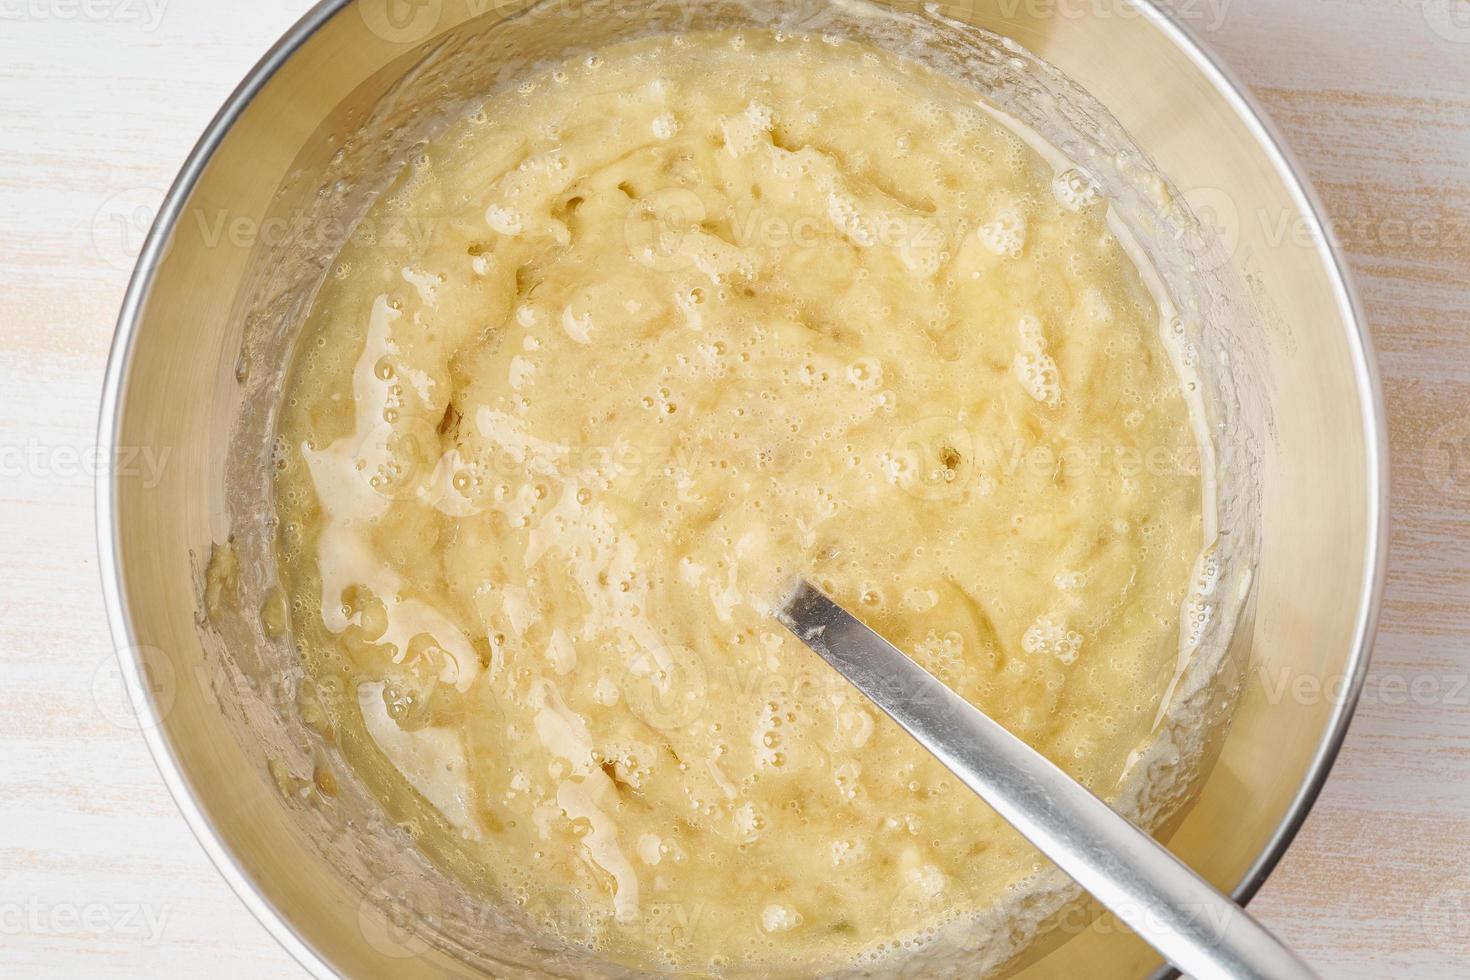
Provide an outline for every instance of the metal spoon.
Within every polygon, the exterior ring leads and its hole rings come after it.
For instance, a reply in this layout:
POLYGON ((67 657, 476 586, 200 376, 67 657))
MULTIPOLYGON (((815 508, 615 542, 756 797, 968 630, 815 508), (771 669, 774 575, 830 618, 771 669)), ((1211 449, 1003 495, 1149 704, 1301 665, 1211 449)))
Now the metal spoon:
POLYGON ((777 619, 883 710, 1070 877, 1098 899, 1183 973, 1204 980, 1288 980, 1318 976, 1267 930, 1165 849, 1037 752, 965 700, 804 580, 795 586, 777 611, 777 619))

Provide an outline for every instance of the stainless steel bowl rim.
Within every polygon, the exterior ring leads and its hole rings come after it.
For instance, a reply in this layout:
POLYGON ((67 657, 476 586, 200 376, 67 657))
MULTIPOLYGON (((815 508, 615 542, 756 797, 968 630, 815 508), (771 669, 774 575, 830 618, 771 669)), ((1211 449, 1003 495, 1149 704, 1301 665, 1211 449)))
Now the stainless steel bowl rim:
MULTIPOLYGON (((1386 414, 1371 341, 1345 265, 1322 219, 1323 206, 1271 123, 1233 75, 1212 56, 1190 30, 1155 5, 1156 0, 1136 0, 1141 14, 1190 58, 1247 125, 1296 199, 1329 271, 1339 312, 1350 328, 1348 339, 1357 386, 1362 395, 1364 448, 1368 466, 1367 505, 1370 527, 1351 650, 1341 694, 1304 782, 1268 844, 1231 893, 1243 905, 1255 895, 1295 837, 1322 788, 1344 741, 1365 680, 1384 590, 1388 535, 1388 483, 1386 414)), ((98 450, 104 459, 116 452, 124 389, 140 315, 171 233, 195 185, 231 128, 272 77, 318 29, 355 0, 321 0, 268 51, 225 102, 194 147, 164 200, 143 247, 122 304, 105 375, 99 419, 98 450)), ((143 726, 143 735, 166 786, 198 842, 241 901, 288 953, 316 978, 335 978, 337 973, 254 886, 201 807, 161 726, 143 726)), ((116 484, 103 467, 96 483, 96 518, 101 582, 106 610, 131 704, 153 704, 154 694, 141 680, 137 635, 124 601, 116 519, 116 484)))

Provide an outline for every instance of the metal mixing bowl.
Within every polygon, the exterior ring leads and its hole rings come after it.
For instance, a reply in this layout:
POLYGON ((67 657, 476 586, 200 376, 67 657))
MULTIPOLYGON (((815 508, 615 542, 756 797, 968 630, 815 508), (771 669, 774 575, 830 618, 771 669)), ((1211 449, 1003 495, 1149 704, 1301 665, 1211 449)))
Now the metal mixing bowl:
MULTIPOLYGON (((313 695, 283 636, 259 613, 271 585, 269 487, 274 402, 297 324, 336 248, 395 164, 471 98, 513 80, 549 56, 641 31, 729 22, 798 17, 798 27, 833 30, 862 13, 852 2, 737 6, 712 0, 544 0, 533 9, 521 0, 326 0, 291 30, 239 87, 209 128, 168 196, 125 300, 106 381, 99 440, 104 454, 146 446, 170 451, 161 482, 145 486, 122 471, 104 473, 98 484, 99 543, 107 606, 140 727, 181 810, 220 871, 269 931, 316 976, 632 975, 546 946, 497 913, 478 909, 420 857, 327 758, 303 723, 313 695)), ((1199 775, 1199 794, 1161 832, 1181 858, 1243 902, 1257 890, 1303 821, 1341 744, 1363 679, 1383 581, 1386 475, 1383 409, 1361 317, 1312 195, 1258 111, 1188 33, 1149 6, 994 1, 942 8, 945 16, 1009 39, 972 59, 1024 114, 1050 97, 1025 81, 1031 53, 1056 67, 1097 101, 1071 125, 1110 131, 1130 146, 1083 162, 1109 174, 1142 239, 1176 255, 1171 283, 1202 283, 1193 309, 1204 359, 1240 371, 1243 409, 1218 434, 1243 448, 1224 457, 1223 479, 1254 507, 1255 572, 1221 686, 1237 703, 1199 775), (1193 217, 1211 211, 1215 233, 1200 240, 1193 217)), ((1025 976, 1140 976, 1160 967, 1150 950, 1105 917, 1060 930, 1015 967, 1025 976)))

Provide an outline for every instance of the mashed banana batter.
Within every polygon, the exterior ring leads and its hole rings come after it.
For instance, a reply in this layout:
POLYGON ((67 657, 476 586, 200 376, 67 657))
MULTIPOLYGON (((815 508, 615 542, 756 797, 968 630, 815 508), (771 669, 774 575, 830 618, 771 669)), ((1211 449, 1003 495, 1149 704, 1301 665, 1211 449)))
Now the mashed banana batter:
POLYGON ((409 233, 349 245, 315 306, 282 416, 279 487, 281 570, 302 655, 334 699, 326 726, 361 774, 430 851, 518 905, 550 932, 619 962, 700 971, 795 972, 891 952, 1021 895, 1040 858, 989 810, 770 618, 790 576, 807 575, 965 696, 1105 797, 1117 792, 1130 753, 1147 739, 1179 651, 1180 609, 1201 544, 1201 494, 1189 411, 1160 334, 1160 310, 1107 223, 1107 206, 1083 172, 1055 170, 965 91, 913 64, 849 42, 749 33, 655 38, 567 63, 496 99, 413 160, 369 224, 409 233))

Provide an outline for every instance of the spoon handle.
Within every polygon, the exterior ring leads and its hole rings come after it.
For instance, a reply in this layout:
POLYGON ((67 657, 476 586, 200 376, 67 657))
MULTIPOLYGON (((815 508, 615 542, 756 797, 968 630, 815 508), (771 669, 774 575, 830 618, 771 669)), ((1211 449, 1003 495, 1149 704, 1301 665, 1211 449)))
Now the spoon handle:
POLYGON ((1139 829, 1041 755, 976 708, 811 585, 801 581, 777 612, 777 619, 892 718, 1064 872, 1104 904, 1180 971, 1199 980, 1286 980, 1317 977, 1307 965, 1248 914, 1139 829))

